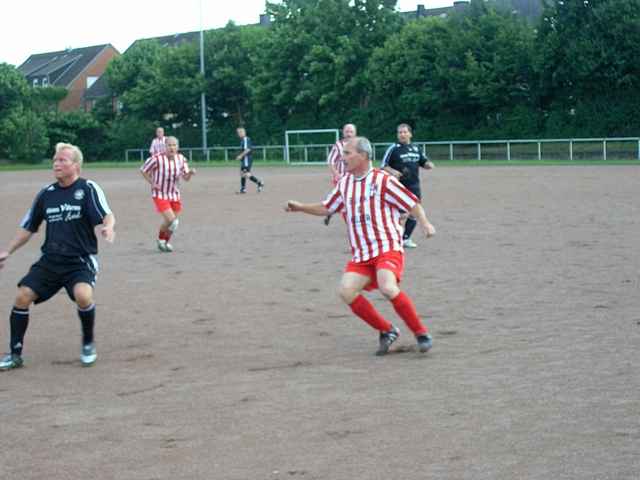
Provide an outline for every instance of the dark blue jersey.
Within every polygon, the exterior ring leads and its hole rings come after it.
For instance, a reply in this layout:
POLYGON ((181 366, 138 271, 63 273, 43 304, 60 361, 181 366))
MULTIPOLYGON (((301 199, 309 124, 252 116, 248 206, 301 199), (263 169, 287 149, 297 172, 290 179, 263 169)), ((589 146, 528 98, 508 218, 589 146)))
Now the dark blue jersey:
POLYGON ((417 146, 412 144, 402 144, 398 143, 389 147, 382 161, 381 168, 388 166, 402 173, 402 175, 399 179, 402 184, 408 187, 419 186, 420 182, 419 172, 419 168, 424 166, 428 162, 428 158, 423 154, 421 149, 417 146))
POLYGON ((43 220, 47 223, 45 240, 41 249, 44 254, 71 257, 81 257, 97 254, 97 240, 94 230, 95 226, 103 223, 104 217, 111 212, 105 196, 101 188, 95 182, 80 178, 68 187, 63 187, 56 183, 51 184, 39 192, 35 199, 31 208, 21 223, 21 227, 33 233, 37 232, 43 220))
POLYGON ((253 145, 251 139, 246 135, 245 137, 241 139, 240 147, 243 151, 247 150, 251 150, 242 158, 241 162, 241 167, 246 167, 250 168, 252 160, 252 153, 253 145))

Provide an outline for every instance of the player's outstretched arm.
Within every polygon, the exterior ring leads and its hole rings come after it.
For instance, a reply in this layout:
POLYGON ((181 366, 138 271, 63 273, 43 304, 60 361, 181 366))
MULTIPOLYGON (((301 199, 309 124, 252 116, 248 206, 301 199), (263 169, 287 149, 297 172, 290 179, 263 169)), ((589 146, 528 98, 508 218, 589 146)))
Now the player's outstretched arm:
POLYGON ((196 170, 197 169, 193 168, 183 175, 184 180, 189 181, 190 181, 191 177, 196 174, 196 170))
POLYGON ((435 227, 431 224, 426 216, 424 209, 420 203, 417 203, 410 212, 411 215, 418 220, 418 222, 426 237, 429 238, 433 236, 436 232, 435 227))
POLYGON ((111 212, 105 216, 103 222, 100 226, 100 233, 103 238, 109 243, 113 243, 115 239, 115 229, 114 231, 115 223, 115 217, 111 212))
POLYGON ((8 257, 25 244, 26 244, 33 234, 33 233, 25 229, 20 228, 17 232, 15 237, 10 243, 6 251, 0 251, 0 269, 2 269, 8 257))
POLYGON ((300 212, 318 216, 326 216, 330 213, 328 209, 321 203, 310 204, 306 204, 292 200, 289 200, 285 207, 285 211, 290 212, 300 212))

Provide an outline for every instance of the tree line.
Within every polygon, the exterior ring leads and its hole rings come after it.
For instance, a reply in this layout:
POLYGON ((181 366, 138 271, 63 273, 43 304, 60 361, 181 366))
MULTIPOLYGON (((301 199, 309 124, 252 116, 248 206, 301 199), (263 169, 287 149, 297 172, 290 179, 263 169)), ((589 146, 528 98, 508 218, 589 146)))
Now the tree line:
POLYGON ((13 66, 0 64, 0 157, 23 160, 47 157, 55 141, 73 141, 86 149, 88 159, 121 158, 123 150, 147 145, 156 125, 179 137, 183 146, 200 146, 200 93, 206 92, 209 146, 236 144, 234 129, 244 124, 257 144, 281 144, 285 129, 337 128, 346 122, 356 123, 362 133, 377 141, 393 140, 395 124, 405 121, 413 126, 419 140, 637 136, 640 113, 640 0, 547 0, 541 18, 532 22, 504 7, 505 1, 472 0, 467 8, 444 17, 430 17, 406 21, 395 10, 396 0, 289 0, 265 4, 272 21, 271 27, 231 25, 204 33, 205 76, 200 74, 198 41, 168 48, 152 40, 138 42, 110 63, 106 73, 109 86, 122 108, 114 113, 110 97, 98 102, 92 112, 59 113, 54 106, 65 93, 53 88, 31 89, 13 66))

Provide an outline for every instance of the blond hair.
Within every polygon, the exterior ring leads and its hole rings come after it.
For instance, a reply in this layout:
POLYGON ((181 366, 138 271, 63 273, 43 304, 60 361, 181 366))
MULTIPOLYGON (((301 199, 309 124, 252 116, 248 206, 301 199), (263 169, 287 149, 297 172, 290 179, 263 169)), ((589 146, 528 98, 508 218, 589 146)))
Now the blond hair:
POLYGON ((82 152, 79 147, 69 143, 60 142, 55 145, 55 154, 57 155, 60 151, 65 150, 70 150, 72 153, 72 161, 78 165, 82 166, 83 162, 83 156, 82 152))

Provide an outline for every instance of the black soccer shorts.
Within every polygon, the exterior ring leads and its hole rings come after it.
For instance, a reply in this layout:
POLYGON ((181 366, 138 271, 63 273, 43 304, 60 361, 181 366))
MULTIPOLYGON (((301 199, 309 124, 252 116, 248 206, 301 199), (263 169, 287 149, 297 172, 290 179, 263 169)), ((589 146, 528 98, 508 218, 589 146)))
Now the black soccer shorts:
POLYGON ((27 286, 37 294, 36 304, 44 302, 54 296, 60 289, 64 287, 70 299, 74 302, 73 287, 79 283, 86 283, 95 287, 98 270, 97 260, 93 256, 81 257, 67 257, 43 255, 36 263, 32 265, 28 273, 18 282, 18 287, 27 286))
POLYGON ((240 169, 242 173, 247 173, 251 172, 252 164, 253 163, 252 159, 242 159, 240 169))

